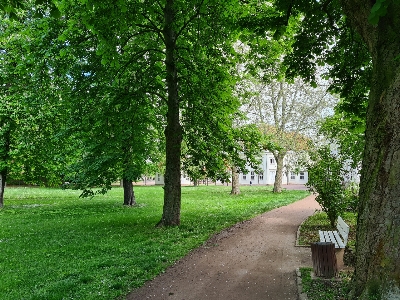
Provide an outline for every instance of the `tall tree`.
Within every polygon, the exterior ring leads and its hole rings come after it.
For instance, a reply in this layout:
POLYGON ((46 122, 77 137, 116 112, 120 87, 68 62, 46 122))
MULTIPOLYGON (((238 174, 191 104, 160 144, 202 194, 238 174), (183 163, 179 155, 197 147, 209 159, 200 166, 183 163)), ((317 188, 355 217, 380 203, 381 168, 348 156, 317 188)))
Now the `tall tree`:
POLYGON ((36 18, 31 10, 18 11, 18 17, 26 19, 24 23, 11 19, 3 13, 0 23, 0 102, 1 168, 1 182, 0 203, 3 203, 4 186, 7 179, 23 180, 27 183, 36 183, 50 185, 60 185, 61 179, 62 159, 60 149, 57 145, 55 134, 62 116, 59 106, 59 93, 56 80, 57 67, 50 58, 58 53, 58 49, 51 42, 57 34, 58 27, 55 23, 53 29, 49 30, 51 22, 49 18, 36 18))
POLYGON ((283 79, 279 81, 273 80, 265 84, 258 83, 259 94, 251 97, 247 106, 247 110, 254 122, 261 124, 260 128, 265 135, 270 137, 268 143, 266 143, 266 150, 270 151, 274 156, 277 166, 273 191, 279 193, 282 189, 282 177, 284 170, 284 159, 289 151, 304 151, 307 147, 307 135, 309 139, 316 133, 317 121, 332 110, 336 101, 334 97, 327 92, 322 86, 318 88, 314 88, 302 81, 297 79, 292 83, 285 82, 283 79))
POLYGON ((257 123, 262 124, 261 128, 264 134, 269 137, 270 142, 266 143, 266 150, 273 153, 277 166, 274 184, 274 192, 281 192, 285 157, 289 151, 302 151, 306 148, 305 137, 315 136, 316 128, 316 122, 328 113, 333 107, 336 101, 334 97, 327 92, 328 84, 321 78, 311 85, 299 79, 294 80, 285 76, 288 71, 288 67, 282 59, 293 51, 294 36, 298 29, 300 18, 296 17, 287 20, 284 39, 273 38, 281 31, 273 32, 265 31, 265 25, 274 26, 274 20, 281 16, 277 10, 266 1, 258 1, 252 5, 247 5, 244 16, 239 22, 244 27, 241 33, 240 38, 245 46, 241 46, 247 60, 244 64, 245 80, 246 84, 242 83, 242 89, 246 90, 249 95, 245 109, 250 115, 250 119, 257 123), (260 36, 267 36, 261 40, 260 36))
MULTIPOLYGON (((73 26, 65 25, 63 33, 59 39, 63 45, 61 54, 67 66, 65 70, 69 78, 64 86, 65 110, 70 114, 65 127, 64 135, 72 136, 75 141, 76 153, 75 162, 71 164, 66 180, 69 182, 69 187, 83 190, 83 196, 90 196, 96 193, 104 193, 111 188, 112 184, 121 179, 123 183, 125 205, 135 205, 132 181, 136 181, 144 174, 150 171, 160 156, 160 149, 159 145, 163 144, 159 134, 161 126, 157 114, 163 113, 157 109, 157 101, 147 93, 156 74, 150 72, 155 70, 146 68, 148 61, 138 58, 135 62, 123 68, 110 67, 107 63, 101 63, 102 57, 97 54, 96 48, 101 45, 97 36, 89 30, 81 23, 73 26), (100 188, 94 192, 93 187, 100 188)), ((113 64, 121 66, 127 64, 127 56, 123 55, 123 51, 119 51, 113 58, 113 64)), ((76 16, 80 12, 73 7, 69 7, 67 17, 70 23, 74 23, 76 16)), ((122 32, 120 37, 125 37, 126 32, 122 32)))
POLYGON ((373 68, 367 114, 366 129, 366 144, 362 168, 360 190, 360 203, 357 232, 357 255, 354 286, 351 296, 355 299, 367 299, 373 297, 384 299, 391 299, 400 298, 400 271, 398 267, 400 263, 400 254, 398 250, 400 246, 400 226, 398 217, 400 213, 399 197, 400 186, 400 96, 398 92, 400 87, 400 3, 396 1, 378 1, 374 3, 354 0, 341 2, 345 13, 348 17, 352 27, 363 39, 371 55, 373 68))
MULTIPOLYGON (((232 34, 230 26, 238 2, 233 0, 227 2, 196 0, 183 2, 170 0, 164 1, 120 1, 113 3, 106 1, 65 1, 56 2, 61 12, 66 15, 69 28, 84 24, 98 39, 98 44, 87 50, 95 49, 97 54, 101 56, 101 62, 108 67, 123 70, 130 69, 132 80, 143 69, 150 69, 152 76, 147 77, 147 81, 141 84, 146 94, 155 98, 166 107, 165 121, 166 155, 164 209, 160 225, 178 225, 180 221, 180 208, 181 144, 185 130, 184 125, 186 108, 190 106, 190 101, 194 102, 207 99, 214 101, 214 111, 227 103, 216 101, 217 97, 207 95, 217 90, 218 74, 228 74, 223 67, 231 55, 228 45, 232 34), (75 12, 73 16, 67 14, 71 9, 75 12), (198 68, 206 65, 205 61, 209 63, 205 69, 198 68), (122 55, 126 60, 120 61, 122 55)), ((224 118, 230 118, 233 106, 226 111, 224 118)), ((194 125, 200 128, 204 125, 204 120, 194 125)), ((226 129, 224 125, 217 128, 221 130, 226 129)), ((220 82, 228 82, 224 78, 220 82)), ((226 88, 221 89, 226 93, 226 88)))
POLYGON ((373 1, 350 0, 332 1, 290 1, 282 0, 275 3, 281 14, 272 22, 278 27, 277 36, 285 32, 285 27, 290 16, 301 16, 301 26, 293 46, 294 51, 288 58, 289 70, 293 75, 299 74, 313 82, 317 63, 328 63, 334 67, 330 69, 330 74, 334 79, 333 89, 340 93, 346 101, 344 107, 361 115, 366 112, 366 129, 360 188, 360 201, 358 218, 356 250, 357 254, 355 272, 351 295, 351 299, 396 299, 400 297, 399 264, 400 229, 398 216, 400 212, 399 200, 400 188, 400 158, 399 151, 400 122, 399 109, 400 97, 398 92, 400 84, 400 2, 391 0, 373 1), (368 96, 368 108, 365 112, 363 103, 368 96))

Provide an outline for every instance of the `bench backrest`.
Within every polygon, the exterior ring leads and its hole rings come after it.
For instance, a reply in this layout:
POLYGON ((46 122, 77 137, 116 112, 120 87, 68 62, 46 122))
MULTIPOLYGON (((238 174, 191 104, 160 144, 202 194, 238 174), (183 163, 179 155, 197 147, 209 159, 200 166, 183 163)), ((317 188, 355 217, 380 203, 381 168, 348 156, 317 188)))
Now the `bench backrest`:
POLYGON ((345 245, 347 244, 348 236, 350 228, 343 220, 339 215, 337 222, 337 229, 343 240, 343 242, 345 245))

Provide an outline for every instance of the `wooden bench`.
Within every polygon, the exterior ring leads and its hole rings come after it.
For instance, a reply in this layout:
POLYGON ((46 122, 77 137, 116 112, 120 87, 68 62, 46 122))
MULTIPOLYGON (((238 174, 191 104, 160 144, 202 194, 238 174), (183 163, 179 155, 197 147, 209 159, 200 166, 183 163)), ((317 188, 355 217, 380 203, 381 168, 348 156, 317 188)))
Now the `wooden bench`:
POLYGON ((346 224, 340 216, 339 215, 337 222, 337 231, 319 231, 320 241, 323 242, 331 242, 335 244, 335 248, 345 248, 345 247, 347 243, 349 231, 350 227, 346 224))

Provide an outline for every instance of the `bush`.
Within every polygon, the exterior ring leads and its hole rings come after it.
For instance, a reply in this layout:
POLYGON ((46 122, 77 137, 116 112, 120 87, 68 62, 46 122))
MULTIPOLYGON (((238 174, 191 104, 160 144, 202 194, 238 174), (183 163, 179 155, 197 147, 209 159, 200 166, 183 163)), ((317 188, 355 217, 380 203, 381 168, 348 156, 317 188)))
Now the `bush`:
POLYGON ((326 146, 319 149, 309 157, 313 160, 313 164, 309 165, 308 168, 309 179, 306 185, 312 193, 317 194, 316 200, 321 206, 323 211, 327 213, 329 219, 332 227, 334 228, 337 217, 345 211, 348 205, 345 195, 344 181, 346 172, 344 169, 343 159, 338 155, 333 154, 328 146, 326 146))
POLYGON ((344 191, 344 195, 346 204, 347 204, 346 209, 347 211, 356 213, 358 209, 359 197, 359 185, 354 182, 350 182, 352 183, 348 184, 344 191))

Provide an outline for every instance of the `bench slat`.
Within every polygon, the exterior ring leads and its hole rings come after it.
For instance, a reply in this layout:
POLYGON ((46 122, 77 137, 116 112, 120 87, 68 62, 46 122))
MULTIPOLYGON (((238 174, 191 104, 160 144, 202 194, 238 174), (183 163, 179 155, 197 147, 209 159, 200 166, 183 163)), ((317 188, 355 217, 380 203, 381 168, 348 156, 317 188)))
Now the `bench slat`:
POLYGON ((333 233, 335 236, 337 243, 336 245, 335 243, 335 247, 338 248, 345 248, 345 245, 342 241, 337 231, 334 231, 333 233))
POLYGON ((320 241, 323 242, 331 242, 335 244, 335 248, 345 248, 345 247, 347 243, 348 235, 350 227, 346 224, 340 216, 339 215, 337 222, 337 227, 338 231, 319 231, 320 241))
POLYGON ((332 237, 329 233, 329 231, 324 231, 325 239, 328 243, 329 242, 336 243, 334 242, 336 241, 332 240, 332 237))
POLYGON ((338 244, 335 238, 335 236, 333 232, 334 231, 329 231, 327 232, 331 241, 331 242, 335 244, 335 248, 338 248, 338 244))
POLYGON ((349 225, 346 224, 343 219, 339 216, 337 222, 337 228, 340 234, 344 244, 346 245, 347 244, 348 236, 350 228, 349 225))
POLYGON ((345 246, 340 237, 337 231, 319 231, 320 238, 320 242, 331 242, 335 244, 335 248, 344 248, 345 246))
POLYGON ((323 231, 319 231, 320 240, 321 242, 325 242, 325 237, 323 231))

